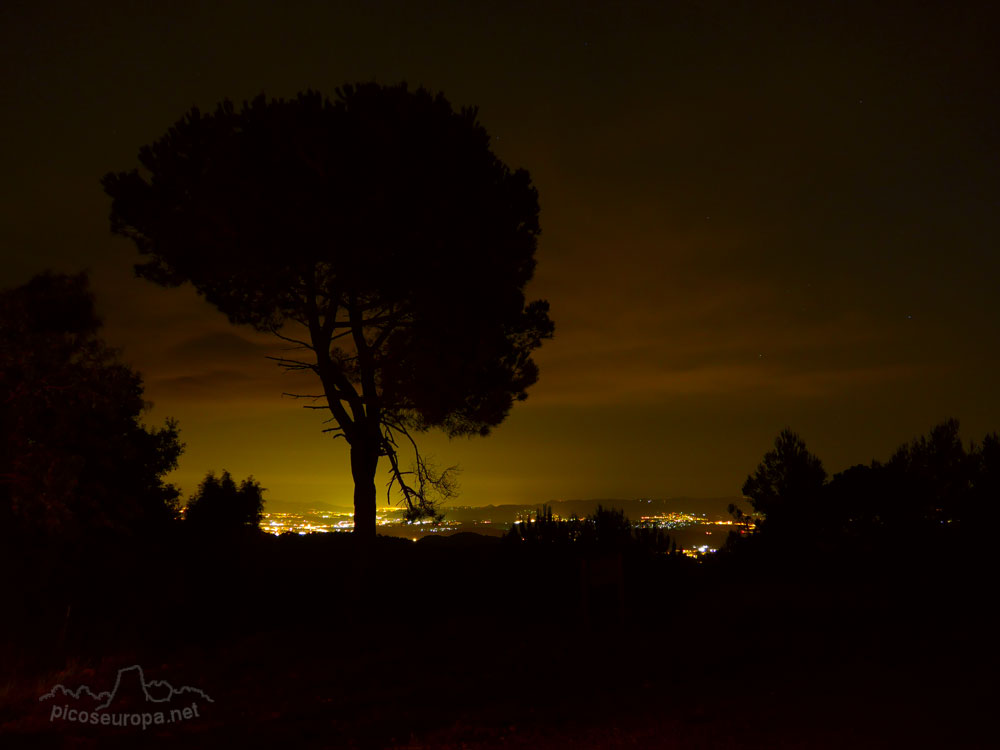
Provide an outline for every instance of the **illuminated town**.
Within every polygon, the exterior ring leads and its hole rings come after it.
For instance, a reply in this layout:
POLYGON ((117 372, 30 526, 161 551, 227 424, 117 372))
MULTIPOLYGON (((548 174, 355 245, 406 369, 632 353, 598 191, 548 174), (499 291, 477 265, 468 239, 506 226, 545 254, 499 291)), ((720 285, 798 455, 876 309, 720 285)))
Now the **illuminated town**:
MULTIPOLYGON (((535 523, 535 518, 526 512, 514 520, 504 519, 503 507, 491 507, 487 508, 462 508, 459 520, 446 518, 440 522, 429 521, 407 522, 401 508, 382 508, 377 511, 376 520, 380 534, 407 538, 416 541, 426 536, 439 534, 445 536, 459 532, 473 532, 490 536, 501 536, 518 523, 535 523)), ((695 558, 716 552, 731 531, 742 527, 730 519, 707 518, 707 514, 675 511, 642 516, 632 524, 637 527, 656 528, 670 532, 677 544, 678 552, 695 558)), ((266 512, 262 515, 261 530, 274 535, 350 532, 354 529, 353 510, 337 510, 308 509, 300 512, 266 512)), ((561 515, 553 512, 553 520, 568 520, 573 516, 561 515)), ((751 523, 745 530, 752 531, 754 527, 751 523)))
MULTIPOLYGON (((301 513, 285 512, 263 512, 260 526, 265 532, 277 535, 292 533, 303 535, 313 533, 350 532, 354 529, 353 511, 345 510, 340 511, 309 509, 301 513)), ((423 535, 457 530, 466 524, 447 520, 437 523, 426 521, 411 523, 405 522, 402 509, 379 509, 376 513, 376 523, 381 533, 396 536, 409 536, 417 538, 423 535)))

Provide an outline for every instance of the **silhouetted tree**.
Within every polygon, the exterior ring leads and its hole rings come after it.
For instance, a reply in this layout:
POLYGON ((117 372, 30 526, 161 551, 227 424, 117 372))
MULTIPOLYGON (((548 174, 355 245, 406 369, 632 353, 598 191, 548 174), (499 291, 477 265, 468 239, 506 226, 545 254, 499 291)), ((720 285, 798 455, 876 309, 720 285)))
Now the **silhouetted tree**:
POLYGON ((598 505, 593 515, 588 518, 589 523, 586 527, 590 533, 586 535, 584 540, 600 547, 621 549, 627 546, 633 541, 632 532, 632 525, 622 509, 606 508, 598 505))
POLYGON ((891 475, 884 465, 877 461, 872 461, 870 465, 858 464, 836 474, 824 489, 823 531, 827 534, 870 546, 885 529, 892 526, 899 516, 897 489, 893 484, 891 475))
POLYGON ((162 429, 150 429, 141 424, 141 415, 150 405, 144 401, 141 376, 117 360, 116 355, 98 336, 100 324, 85 274, 70 276, 44 272, 22 286, 0 292, 0 524, 6 537, 39 535, 46 538, 73 538, 100 529, 123 532, 160 527, 176 515, 178 491, 162 477, 174 468, 183 447, 179 442, 176 422, 168 420, 162 429))
POLYGON ((962 525, 977 536, 992 534, 993 520, 997 509, 1000 504, 1000 436, 995 431, 986 435, 979 446, 974 446, 971 454, 974 470, 971 490, 964 503, 959 509, 958 516, 962 525))
MULTIPOLYGON (((993 509, 1000 498, 1000 438, 994 433, 986 435, 981 445, 972 444, 968 450, 961 443, 958 420, 950 419, 933 427, 930 432, 902 445, 885 464, 873 459, 870 465, 855 465, 837 474, 826 484, 820 461, 809 454, 797 436, 786 430, 743 489, 763 519, 759 525, 765 537, 776 532, 786 541, 794 531, 809 538, 814 547, 874 551, 880 549, 891 555, 943 544, 964 546, 974 539, 981 545, 990 532, 993 509)), ((730 512, 742 523, 747 517, 731 506, 730 512)), ((739 540, 730 541, 731 550, 739 540)))
POLYGON ((826 473, 820 460, 807 450, 804 443, 797 434, 786 428, 776 438, 773 449, 766 454, 753 475, 749 475, 742 489, 743 495, 748 498, 756 514, 762 517, 757 529, 764 533, 784 536, 796 529, 801 529, 819 518, 823 510, 821 503, 821 491, 826 479, 826 473))
POLYGON ((972 488, 975 460, 966 452, 959 435, 959 422, 953 418, 933 427, 928 436, 922 436, 898 448, 887 464, 898 500, 894 508, 898 517, 893 519, 895 526, 912 528, 921 527, 925 530, 955 521, 960 508, 967 500, 972 488))
POLYGON ((411 516, 434 512, 434 492, 452 493, 448 472, 436 473, 419 454, 410 473, 400 468, 399 440, 416 449, 413 433, 439 427, 451 436, 485 434, 504 420, 515 400, 523 400, 539 373, 530 353, 554 333, 546 301, 526 302, 523 289, 532 276, 539 225, 537 194, 525 169, 511 170, 493 154, 474 107, 455 112, 443 95, 372 83, 343 87, 332 102, 314 91, 268 102, 262 95, 238 109, 225 100, 208 116, 194 109, 138 155, 143 171, 106 174, 102 184, 112 199, 112 231, 131 239, 149 260, 135 267, 139 276, 169 287, 189 282, 234 322, 274 333, 307 354, 278 360, 284 367, 314 371, 322 386, 321 397, 337 426, 330 431, 349 442, 355 489, 355 532, 367 538, 375 535, 375 474, 380 456, 389 458, 392 486, 399 487, 411 516))
POLYGON ((245 528, 255 529, 259 528, 263 510, 263 488, 250 477, 244 480, 237 486, 228 471, 224 471, 221 477, 217 477, 210 471, 199 486, 196 494, 189 499, 185 511, 185 522, 195 528, 216 533, 245 528))
POLYGON ((512 541, 524 541, 536 544, 559 545, 564 545, 577 539, 583 522, 575 516, 567 520, 554 519, 551 506, 543 504, 540 508, 536 509, 534 518, 519 518, 517 523, 513 524, 506 534, 507 538, 512 541))
POLYGON ((567 519, 557 519, 553 517, 551 506, 544 505, 536 510, 534 519, 524 519, 512 526, 505 536, 509 541, 558 546, 575 545, 578 552, 600 550, 624 550, 644 554, 665 554, 671 552, 671 539, 660 529, 651 525, 633 525, 622 510, 598 506, 595 513, 582 520, 575 515, 567 519))

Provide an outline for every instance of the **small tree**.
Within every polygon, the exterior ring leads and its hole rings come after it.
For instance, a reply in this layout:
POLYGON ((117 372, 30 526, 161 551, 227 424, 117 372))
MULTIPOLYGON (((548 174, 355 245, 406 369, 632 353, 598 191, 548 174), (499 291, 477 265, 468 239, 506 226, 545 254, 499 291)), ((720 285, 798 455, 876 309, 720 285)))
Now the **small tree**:
POLYGON ((887 528, 891 530, 899 522, 898 508, 905 497, 900 498, 900 488, 892 481, 893 477, 882 463, 873 460, 870 465, 858 464, 834 475, 832 479, 824 488, 824 494, 829 533, 839 535, 848 540, 870 546, 878 542, 887 528))
POLYGON ((957 520, 971 493, 977 466, 977 455, 966 451, 959 436, 959 421, 950 419, 933 427, 927 436, 921 436, 899 447, 886 465, 896 489, 898 503, 896 523, 900 526, 919 527, 930 529, 957 520))
POLYGON ((959 519, 968 532, 983 536, 992 533, 994 512, 1000 502, 1000 436, 995 431, 986 435, 980 445, 974 447, 972 457, 974 468, 973 486, 966 503, 960 508, 959 519))
POLYGON ((248 528, 253 529, 259 528, 263 511, 263 488, 249 476, 237 486, 228 471, 224 471, 221 477, 216 477, 213 472, 209 472, 199 486, 196 494, 189 499, 185 511, 185 521, 195 528, 216 533, 248 528))
POLYGON ((178 491, 162 478, 175 467, 182 448, 174 420, 159 429, 148 429, 140 420, 149 404, 143 400, 142 376, 117 360, 117 354, 98 337, 100 328, 86 274, 70 276, 44 272, 18 288, 0 291, 0 533, 13 538, 36 534, 51 538, 77 538, 99 529, 130 533, 162 526, 176 516, 178 491))
POLYGON ((371 83, 339 88, 334 102, 310 91, 289 100, 257 98, 238 109, 225 100, 208 116, 195 108, 138 156, 143 169, 105 175, 103 186, 112 199, 112 231, 131 239, 147 261, 135 267, 139 276, 169 287, 188 282, 234 322, 274 334, 302 352, 278 360, 283 367, 314 372, 321 392, 297 396, 326 402, 309 407, 329 410, 332 434, 348 442, 355 489, 355 533, 365 538, 375 537, 375 475, 380 457, 389 459, 392 487, 399 489, 411 517, 435 512, 435 498, 453 492, 449 472, 436 473, 416 450, 414 434, 438 427, 450 435, 487 435, 539 377, 531 353, 554 332, 545 301, 526 302, 523 289, 532 277, 539 226, 537 194, 525 169, 511 170, 495 156, 474 107, 455 112, 442 94, 371 83), (400 462, 401 445, 413 448, 416 462, 410 472, 400 462))
POLYGON ((821 493, 827 475, 820 460, 807 450, 804 443, 797 434, 786 428, 776 438, 773 449, 766 454, 754 473, 748 477, 742 489, 743 495, 748 498, 755 512, 762 517, 759 527, 761 531, 784 534, 815 520, 821 513, 821 493))

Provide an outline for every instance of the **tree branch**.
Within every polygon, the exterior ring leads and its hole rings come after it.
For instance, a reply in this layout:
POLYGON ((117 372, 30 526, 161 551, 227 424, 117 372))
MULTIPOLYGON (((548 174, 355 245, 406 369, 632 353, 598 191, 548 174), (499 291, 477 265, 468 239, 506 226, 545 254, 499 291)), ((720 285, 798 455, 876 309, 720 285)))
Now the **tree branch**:
POLYGON ((303 370, 307 369, 315 371, 317 365, 295 360, 281 357, 265 356, 265 358, 276 362, 280 366, 289 370, 303 370))
POLYGON ((276 331, 271 332, 279 339, 299 345, 294 348, 302 348, 314 351, 314 347, 311 345, 301 340, 286 336, 276 331))
POLYGON ((439 505, 457 495, 457 484, 453 476, 458 470, 457 466, 450 467, 439 473, 434 468, 420 453, 415 441, 406 429, 398 424, 394 427, 383 423, 386 428, 382 438, 381 452, 388 457, 390 464, 390 479, 387 485, 387 502, 391 504, 391 494, 393 487, 397 486, 407 506, 405 515, 408 521, 413 521, 423 518, 430 518, 435 521, 440 521, 444 515, 439 509, 439 505), (414 467, 408 471, 401 471, 398 458, 398 446, 393 430, 405 436, 409 441, 413 449, 415 457, 414 467), (405 477, 416 477, 416 487, 412 486, 405 477))
POLYGON ((330 357, 330 337, 326 332, 324 326, 329 326, 331 321, 325 320, 321 325, 316 296, 315 274, 306 279, 306 317, 316 359, 315 371, 319 376, 328 397, 328 407, 342 429, 348 442, 353 444, 355 436, 355 427, 364 417, 364 410, 359 396, 337 364, 330 357), (353 419, 348 414, 340 402, 346 402, 350 407, 353 419))

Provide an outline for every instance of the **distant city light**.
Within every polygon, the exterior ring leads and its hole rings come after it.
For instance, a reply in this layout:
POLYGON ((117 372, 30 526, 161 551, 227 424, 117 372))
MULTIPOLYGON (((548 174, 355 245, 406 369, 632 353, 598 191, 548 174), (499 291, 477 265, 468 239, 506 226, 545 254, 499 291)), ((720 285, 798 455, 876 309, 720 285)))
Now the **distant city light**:
MULTIPOLYGON (((530 516, 504 522, 493 518, 469 518, 467 513, 463 521, 445 519, 439 523, 429 519, 407 522, 404 508, 382 508, 376 513, 376 523, 381 534, 406 538, 415 542, 427 535, 447 535, 460 531, 476 531, 496 536, 524 524, 535 524, 538 518, 530 516)), ((264 532, 277 536, 284 534, 299 535, 348 533, 354 530, 353 510, 308 509, 300 512, 263 512, 260 527, 264 532)), ((711 520, 703 513, 679 512, 665 512, 641 517, 632 526, 638 529, 661 529, 672 532, 692 527, 690 532, 714 534, 710 527, 722 526, 745 535, 753 531, 755 526, 752 522, 745 524, 730 520, 711 520)), ((677 553, 696 559, 715 553, 718 548, 688 540, 691 546, 681 546, 680 540, 674 538, 677 553)), ((553 512, 553 521, 566 521, 570 519, 553 512)))

